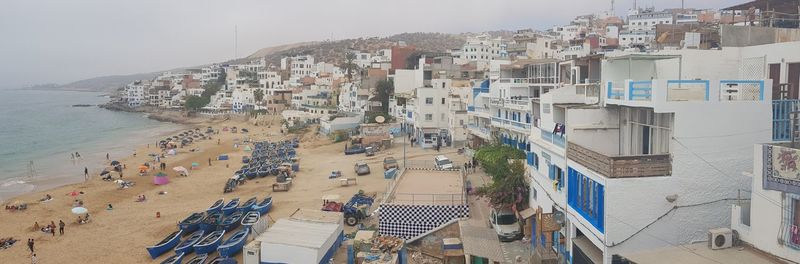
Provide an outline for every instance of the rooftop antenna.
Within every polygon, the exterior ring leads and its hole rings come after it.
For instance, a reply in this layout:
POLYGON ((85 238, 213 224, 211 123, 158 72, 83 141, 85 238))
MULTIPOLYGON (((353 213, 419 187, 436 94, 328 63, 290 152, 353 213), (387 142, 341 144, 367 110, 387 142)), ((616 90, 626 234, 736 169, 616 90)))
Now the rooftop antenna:
POLYGON ((237 59, 238 57, 238 25, 235 25, 234 35, 234 59, 237 59))
POLYGON ((611 10, 610 8, 612 15, 615 11, 614 9, 615 7, 615 1, 613 0, 611 0, 611 10))

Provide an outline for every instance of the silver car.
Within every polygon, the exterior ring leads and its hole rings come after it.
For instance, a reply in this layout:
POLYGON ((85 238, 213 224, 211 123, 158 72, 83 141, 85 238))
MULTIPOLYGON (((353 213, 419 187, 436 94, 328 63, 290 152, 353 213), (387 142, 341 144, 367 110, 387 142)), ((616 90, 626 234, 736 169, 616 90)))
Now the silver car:
POLYGON ((357 162, 354 167, 354 169, 356 173, 358 176, 370 174, 370 169, 368 165, 364 162, 357 162))

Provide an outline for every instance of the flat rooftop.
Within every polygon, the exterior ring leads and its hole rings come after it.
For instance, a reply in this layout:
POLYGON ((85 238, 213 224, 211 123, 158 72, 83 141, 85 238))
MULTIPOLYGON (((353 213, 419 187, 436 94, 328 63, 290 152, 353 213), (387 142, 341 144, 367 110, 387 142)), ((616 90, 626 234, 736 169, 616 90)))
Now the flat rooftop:
POLYGON ((389 203, 398 204, 446 205, 466 204, 464 194, 465 190, 463 178, 458 171, 433 170, 425 170, 407 169, 400 175, 395 187, 394 191, 388 200, 389 203))
POLYGON ((650 251, 638 252, 624 255, 625 258, 637 263, 694 263, 698 264, 739 263, 783 263, 770 256, 747 247, 737 248, 731 248, 716 250, 709 249, 706 243, 694 243, 696 244, 685 245, 678 247, 669 247, 650 251))

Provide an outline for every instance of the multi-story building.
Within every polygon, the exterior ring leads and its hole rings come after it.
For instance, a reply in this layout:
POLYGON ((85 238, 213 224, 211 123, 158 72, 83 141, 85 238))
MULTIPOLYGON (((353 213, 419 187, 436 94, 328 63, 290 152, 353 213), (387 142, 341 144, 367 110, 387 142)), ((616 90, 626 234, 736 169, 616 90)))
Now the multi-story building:
POLYGON ((668 12, 657 12, 651 9, 639 10, 641 9, 630 10, 629 12, 627 24, 627 30, 632 31, 650 31, 655 30, 655 26, 659 24, 674 24, 674 18, 672 13, 668 12))
POLYGON ((147 103, 148 99, 146 92, 149 87, 149 83, 145 81, 136 81, 127 85, 126 85, 123 96, 123 100, 128 106, 133 108, 141 106, 147 103))
POLYGON ((624 47, 630 47, 636 45, 648 45, 654 41, 656 36, 656 30, 648 30, 632 31, 626 30, 619 33, 619 46, 624 47))
POLYGON ((430 86, 420 87, 416 89, 416 95, 414 99, 415 104, 411 118, 413 118, 413 134, 417 139, 420 147, 427 148, 435 147, 438 145, 444 145, 449 137, 447 130, 448 126, 448 110, 447 99, 452 80, 446 79, 433 79, 430 86))
MULTIPOLYGON (((747 170, 751 144, 767 141, 771 138, 769 129, 754 130, 753 127, 771 127, 771 104, 764 99, 770 97, 770 82, 763 75, 742 73, 741 69, 760 66, 749 58, 765 56, 754 49, 731 49, 720 51, 683 50, 659 55, 611 53, 600 62, 600 83, 577 83, 573 80, 590 80, 594 77, 573 78, 574 72, 560 75, 565 86, 544 93, 533 105, 535 122, 527 140, 504 136, 502 142, 526 150, 531 180, 530 206, 543 212, 542 222, 534 222, 534 258, 576 260, 597 263, 611 263, 612 257, 637 251, 690 243, 706 239, 706 230, 727 226, 731 199, 749 181, 740 173, 747 170), (733 118, 737 122, 714 122, 733 118)), ((599 75, 590 66, 588 76, 599 75)), ((585 62, 573 62, 572 70, 585 62)))
POLYGON ((458 54, 453 54, 460 58, 469 61, 474 61, 478 62, 478 68, 488 68, 489 61, 508 57, 505 43, 503 43, 502 38, 493 38, 487 34, 480 34, 482 35, 468 37, 464 45, 458 54))
POLYGON ((311 76, 315 69, 315 61, 313 56, 309 55, 301 55, 298 56, 283 58, 281 62, 282 69, 289 70, 291 78, 300 78, 308 76, 311 76))
POLYGON ((342 84, 340 90, 338 106, 339 110, 343 112, 363 113, 366 109, 367 101, 369 97, 369 89, 363 89, 356 83, 348 82, 342 84))

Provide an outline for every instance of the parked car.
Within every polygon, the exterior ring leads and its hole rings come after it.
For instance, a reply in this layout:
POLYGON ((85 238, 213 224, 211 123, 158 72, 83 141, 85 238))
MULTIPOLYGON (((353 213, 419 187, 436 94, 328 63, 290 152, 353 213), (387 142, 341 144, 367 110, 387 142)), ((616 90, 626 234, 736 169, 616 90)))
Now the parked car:
POLYGON ((393 168, 398 168, 398 164, 396 160, 392 157, 390 156, 385 158, 384 157, 383 166, 385 170, 387 170, 393 168))
POLYGON ((354 169, 356 173, 358 176, 370 174, 370 169, 368 165, 364 162, 357 162, 354 167, 354 169))
POLYGON ((453 169, 453 165, 452 163, 446 156, 442 155, 439 155, 435 157, 434 162, 435 160, 435 165, 437 169, 453 169))
POLYGON ((370 146, 365 148, 365 155, 368 156, 373 156, 375 155, 375 151, 373 147, 370 146))
POLYGON ((494 230, 498 236, 499 240, 504 242, 508 242, 520 239, 522 236, 521 228, 517 217, 515 213, 510 209, 498 209, 492 208, 490 214, 489 218, 489 222, 491 226, 494 230))

